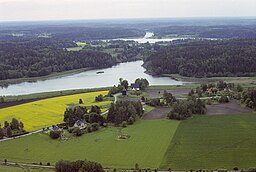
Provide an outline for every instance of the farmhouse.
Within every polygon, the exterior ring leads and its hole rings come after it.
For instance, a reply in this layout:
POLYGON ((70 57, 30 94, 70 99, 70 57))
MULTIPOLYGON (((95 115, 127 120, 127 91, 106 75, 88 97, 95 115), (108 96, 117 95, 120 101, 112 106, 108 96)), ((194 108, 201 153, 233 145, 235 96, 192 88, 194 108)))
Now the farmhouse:
POLYGON ((85 129, 87 126, 86 121, 82 120, 77 120, 74 125, 73 127, 78 127, 80 129, 85 129))
POLYGON ((50 129, 53 131, 61 131, 62 129, 55 125, 50 129))
POLYGON ((122 96, 126 96, 127 94, 127 90, 124 88, 122 91, 122 96))
POLYGON ((140 88, 139 84, 133 83, 131 85, 132 90, 140 90, 140 88))

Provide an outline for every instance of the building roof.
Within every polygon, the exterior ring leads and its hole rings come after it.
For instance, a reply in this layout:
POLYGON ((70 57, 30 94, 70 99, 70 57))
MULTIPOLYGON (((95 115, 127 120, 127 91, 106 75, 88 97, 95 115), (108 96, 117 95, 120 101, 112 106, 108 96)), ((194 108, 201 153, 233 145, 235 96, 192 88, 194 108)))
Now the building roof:
POLYGON ((138 85, 140 84, 133 83, 132 82, 131 87, 136 89, 141 87, 138 85))
POLYGON ((78 120, 74 123, 78 126, 79 126, 86 123, 86 121, 82 120, 78 120))
POLYGON ((53 126, 52 129, 53 131, 57 131, 61 129, 57 126, 53 126))

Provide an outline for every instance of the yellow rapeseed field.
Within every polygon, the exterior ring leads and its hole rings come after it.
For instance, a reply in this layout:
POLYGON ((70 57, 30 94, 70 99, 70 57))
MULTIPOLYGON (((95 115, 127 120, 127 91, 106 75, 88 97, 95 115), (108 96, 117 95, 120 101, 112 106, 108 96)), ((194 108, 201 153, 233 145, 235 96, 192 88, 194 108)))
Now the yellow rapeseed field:
POLYGON ((95 97, 100 94, 105 95, 109 92, 107 91, 100 91, 98 92, 94 92, 78 94, 53 98, 46 99, 33 102, 19 105, 11 107, 0 109, 0 122, 3 126, 5 120, 10 122, 12 118, 15 118, 22 121, 24 124, 26 131, 33 131, 59 123, 63 123, 63 115, 66 108, 70 106, 78 104, 80 97, 83 101, 83 106, 87 106, 96 105, 102 107, 102 111, 106 111, 108 106, 112 101, 95 102, 95 97))

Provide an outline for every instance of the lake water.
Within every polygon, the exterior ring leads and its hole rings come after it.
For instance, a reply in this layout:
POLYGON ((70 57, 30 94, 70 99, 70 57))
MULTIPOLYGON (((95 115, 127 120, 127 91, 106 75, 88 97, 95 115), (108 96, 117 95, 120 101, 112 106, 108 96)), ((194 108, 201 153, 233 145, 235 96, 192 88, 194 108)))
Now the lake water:
POLYGON ((22 83, 9 85, 7 88, 0 88, 0 95, 22 95, 34 93, 54 91, 62 90, 66 90, 86 88, 95 88, 106 87, 110 86, 117 85, 119 81, 119 78, 128 79, 129 83, 134 82, 138 78, 145 78, 149 81, 150 85, 180 85, 185 84, 180 81, 176 81, 168 77, 154 77, 145 73, 145 68, 142 67, 143 61, 136 61, 134 62, 121 63, 115 66, 109 68, 97 70, 92 70, 73 75, 50 79, 33 82, 24 82, 22 83), (99 71, 105 71, 101 74, 95 74, 99 71))
POLYGON ((125 39, 127 38, 117 39, 118 40, 131 41, 135 41, 139 43, 146 43, 148 42, 154 44, 152 43, 161 42, 168 42, 176 40, 184 39, 186 38, 170 38, 156 39, 150 38, 155 35, 154 34, 153 32, 146 32, 145 36, 140 38, 129 38, 125 39))

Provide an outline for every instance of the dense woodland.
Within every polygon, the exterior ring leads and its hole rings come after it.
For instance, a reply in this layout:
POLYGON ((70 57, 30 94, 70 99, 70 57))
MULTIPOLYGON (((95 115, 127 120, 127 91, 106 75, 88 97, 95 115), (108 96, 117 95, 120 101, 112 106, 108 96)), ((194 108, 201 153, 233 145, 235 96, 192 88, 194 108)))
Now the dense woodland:
POLYGON ((8 24, 0 26, 0 40, 13 40, 17 38, 20 39, 34 39, 39 37, 44 38, 63 39, 69 41, 86 41, 90 40, 111 39, 120 38, 135 37, 144 36, 145 31, 134 28, 129 27, 129 28, 122 27, 121 25, 117 26, 107 26, 103 24, 99 24, 98 26, 94 26, 89 24, 70 24, 66 23, 50 24, 51 23, 45 24, 39 24, 33 23, 29 25, 27 24, 22 25, 17 24, 9 25, 8 24))
POLYGON ((0 80, 17 78, 28 77, 32 77, 43 76, 48 75, 54 72, 60 72, 70 70, 90 67, 99 68, 108 67, 113 65, 117 63, 116 59, 110 55, 102 52, 90 51, 82 51, 72 52, 66 51, 62 49, 57 49, 39 46, 40 47, 34 46, 19 45, 7 46, 0 45, 0 80))
POLYGON ((216 41, 200 40, 196 40, 192 42, 182 44, 178 44, 161 48, 146 59, 144 65, 149 73, 156 75, 165 74, 179 74, 185 76, 192 77, 202 77, 225 76, 255 76, 256 72, 256 39, 235 39, 233 40, 222 40, 216 41))

